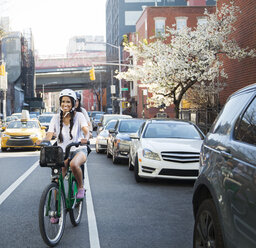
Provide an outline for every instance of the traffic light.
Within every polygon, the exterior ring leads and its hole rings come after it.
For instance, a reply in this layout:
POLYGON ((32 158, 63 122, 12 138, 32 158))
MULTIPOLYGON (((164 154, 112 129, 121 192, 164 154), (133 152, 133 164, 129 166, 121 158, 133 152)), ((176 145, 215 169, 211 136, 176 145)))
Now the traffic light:
POLYGON ((1 76, 5 76, 5 67, 3 63, 1 66, 0 64, 0 74, 1 76))
POLYGON ((90 76, 90 80, 94 81, 95 79, 95 71, 93 66, 91 70, 90 68, 89 74, 90 76))

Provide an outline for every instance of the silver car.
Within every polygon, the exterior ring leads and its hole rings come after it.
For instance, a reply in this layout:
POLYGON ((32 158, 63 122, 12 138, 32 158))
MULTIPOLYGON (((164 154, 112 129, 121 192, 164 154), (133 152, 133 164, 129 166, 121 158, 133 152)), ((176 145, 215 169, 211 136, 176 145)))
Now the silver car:
POLYGON ((109 129, 114 128, 117 121, 118 120, 112 120, 107 123, 107 124, 99 134, 97 135, 96 140, 95 147, 96 145, 96 152, 98 153, 102 152, 106 152, 107 148, 107 139, 109 135, 109 129))

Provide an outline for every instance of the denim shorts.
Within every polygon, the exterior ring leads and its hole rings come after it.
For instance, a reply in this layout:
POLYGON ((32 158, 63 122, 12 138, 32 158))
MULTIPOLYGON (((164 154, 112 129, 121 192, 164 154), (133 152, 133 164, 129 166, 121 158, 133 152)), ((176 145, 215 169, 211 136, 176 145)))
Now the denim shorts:
POLYGON ((87 158, 88 155, 87 146, 83 146, 85 147, 80 147, 80 148, 74 151, 71 151, 69 155, 69 159, 72 160, 77 153, 82 152, 84 153, 87 158))

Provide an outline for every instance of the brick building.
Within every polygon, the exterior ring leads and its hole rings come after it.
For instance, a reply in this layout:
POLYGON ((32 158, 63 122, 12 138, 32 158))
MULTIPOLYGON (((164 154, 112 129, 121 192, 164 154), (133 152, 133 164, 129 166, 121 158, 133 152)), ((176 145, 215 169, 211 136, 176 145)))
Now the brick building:
MULTIPOLYGON (((149 38, 160 32, 165 32, 165 27, 172 27, 173 24, 176 24, 176 28, 181 28, 184 26, 191 27, 196 27, 199 22, 205 22, 204 12, 206 7, 210 13, 215 12, 217 6, 206 6, 206 1, 198 0, 188 0, 188 6, 156 7, 146 7, 138 20, 136 24, 136 35, 130 36, 130 39, 142 40, 145 38, 150 42, 149 38)), ((138 117, 143 117, 143 115, 148 118, 158 117, 156 116, 161 113, 160 108, 150 108, 148 109, 145 107, 146 99, 149 95, 143 91, 143 88, 137 86, 135 82, 132 82, 130 88, 132 109, 134 109, 134 105, 136 105, 138 117)), ((167 116, 173 118, 175 115, 173 105, 164 110, 167 116)))
MULTIPOLYGON (((240 61, 236 60, 231 60, 227 58, 223 58, 225 71, 228 75, 227 84, 226 88, 220 93, 220 102, 222 106, 230 94, 241 88, 250 84, 256 83, 256 58, 246 58, 240 61)), ((234 4, 240 7, 241 13, 239 14, 237 22, 235 24, 236 30, 233 35, 239 46, 244 48, 248 46, 248 47, 252 49, 256 49, 256 0, 234 0, 234 4)), ((218 9, 224 3, 228 4, 231 1, 227 0, 218 0, 217 5, 218 9)))

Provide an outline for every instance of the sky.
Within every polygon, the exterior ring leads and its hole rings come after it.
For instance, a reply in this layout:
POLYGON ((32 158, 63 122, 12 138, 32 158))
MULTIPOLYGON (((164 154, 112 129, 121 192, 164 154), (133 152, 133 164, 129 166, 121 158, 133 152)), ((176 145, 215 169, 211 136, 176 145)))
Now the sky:
POLYGON ((10 16, 10 24, 12 31, 22 31, 26 29, 31 28, 34 39, 35 48, 40 55, 65 54, 69 39, 74 36, 81 35, 103 35, 105 38, 105 6, 106 0, 0 0, 0 16, 10 16))

